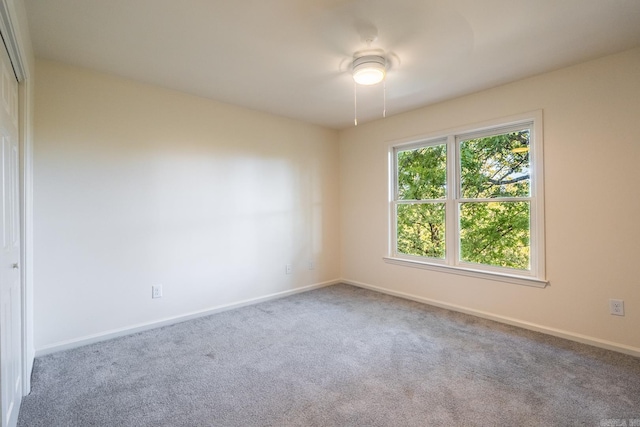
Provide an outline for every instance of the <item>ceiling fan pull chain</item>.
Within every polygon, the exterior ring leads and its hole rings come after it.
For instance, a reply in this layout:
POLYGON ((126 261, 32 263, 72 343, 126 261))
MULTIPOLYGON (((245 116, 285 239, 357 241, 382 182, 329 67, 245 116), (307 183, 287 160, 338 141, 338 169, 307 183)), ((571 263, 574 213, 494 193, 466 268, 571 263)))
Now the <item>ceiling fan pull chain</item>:
POLYGON ((355 81, 354 82, 354 125, 356 126, 358 125, 357 118, 357 85, 355 81))
POLYGON ((386 118, 386 80, 383 80, 383 118, 386 118))

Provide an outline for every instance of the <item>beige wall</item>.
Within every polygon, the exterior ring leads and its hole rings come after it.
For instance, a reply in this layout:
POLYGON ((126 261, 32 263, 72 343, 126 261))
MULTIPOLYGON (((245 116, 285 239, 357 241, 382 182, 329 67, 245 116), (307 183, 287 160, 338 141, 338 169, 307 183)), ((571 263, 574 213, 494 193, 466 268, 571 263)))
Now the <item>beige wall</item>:
POLYGON ((339 196, 338 135, 334 131, 40 59, 36 65, 37 77, 34 166, 35 228, 35 345, 40 351, 141 325, 339 278, 339 196), (163 284, 164 298, 151 300, 151 285, 163 284), (293 264, 293 274, 285 275, 286 263, 293 264), (309 260, 316 262, 315 270, 308 270, 309 260))
POLYGON ((346 130, 340 133, 342 257, 342 278, 436 302, 541 330, 614 347, 640 355, 640 199, 640 144, 637 131, 640 114, 640 49, 630 51, 539 76, 346 130), (548 288, 541 289, 387 264, 381 258, 387 254, 387 214, 388 180, 387 145, 389 141, 531 111, 543 109, 546 194, 546 253, 548 288), (624 298, 626 317, 609 315, 608 298, 624 298))

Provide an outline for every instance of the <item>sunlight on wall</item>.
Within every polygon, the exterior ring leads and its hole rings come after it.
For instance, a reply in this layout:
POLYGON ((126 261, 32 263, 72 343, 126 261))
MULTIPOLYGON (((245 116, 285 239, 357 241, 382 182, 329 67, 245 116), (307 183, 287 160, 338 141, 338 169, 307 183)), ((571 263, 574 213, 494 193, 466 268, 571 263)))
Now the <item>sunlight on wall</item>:
POLYGON ((337 133, 325 129, 217 103, 52 62, 38 62, 35 163, 36 235, 36 349, 102 332, 189 313, 339 278, 337 133), (163 299, 151 300, 152 284, 163 284, 163 299), (292 264, 292 275, 285 274, 285 264, 292 264), (315 270, 308 269, 309 260, 315 262, 315 270))

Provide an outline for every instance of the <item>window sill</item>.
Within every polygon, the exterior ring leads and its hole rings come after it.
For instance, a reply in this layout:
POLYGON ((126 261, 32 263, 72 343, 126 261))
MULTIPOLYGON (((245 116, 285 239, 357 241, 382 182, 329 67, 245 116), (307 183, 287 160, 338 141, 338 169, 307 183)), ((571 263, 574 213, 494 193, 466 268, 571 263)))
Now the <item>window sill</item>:
POLYGON ((465 268, 406 259, 391 257, 383 257, 384 262, 391 264, 408 267, 426 269, 440 272, 449 273, 472 277, 504 282, 521 285, 541 288, 545 288, 549 283, 548 281, 530 277, 519 276, 493 272, 476 270, 465 268))

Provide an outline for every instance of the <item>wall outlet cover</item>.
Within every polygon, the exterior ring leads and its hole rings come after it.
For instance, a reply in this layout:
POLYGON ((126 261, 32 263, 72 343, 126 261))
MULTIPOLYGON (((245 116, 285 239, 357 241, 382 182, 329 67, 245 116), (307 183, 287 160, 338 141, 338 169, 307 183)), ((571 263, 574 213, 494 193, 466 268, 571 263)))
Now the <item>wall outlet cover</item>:
POLYGON ((154 299, 163 297, 162 296, 162 285, 153 285, 152 288, 152 298, 154 299))
POLYGON ((623 316, 624 316, 624 301, 620 299, 610 299, 609 303, 610 309, 610 314, 614 315, 623 316))

